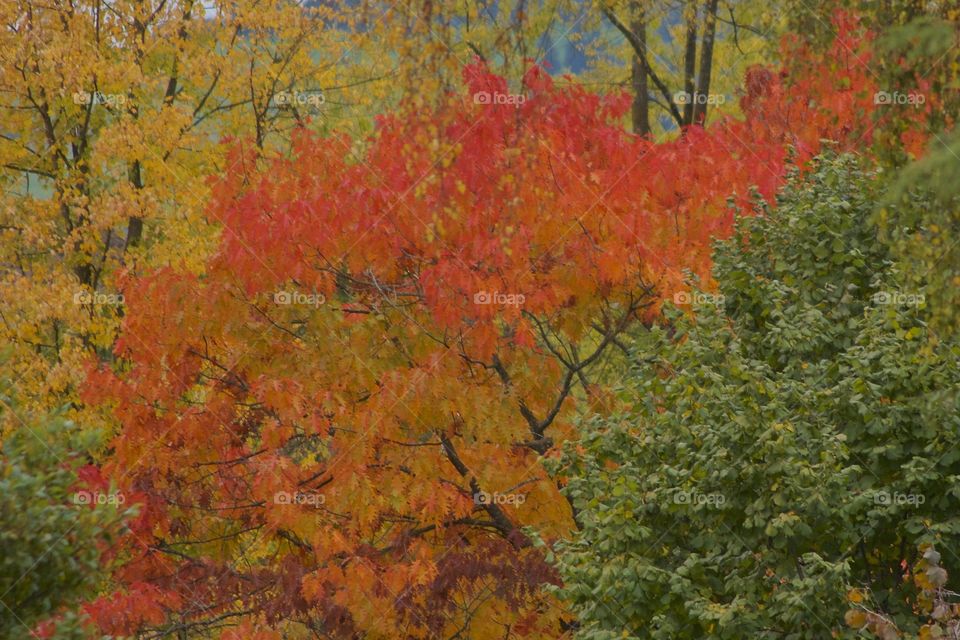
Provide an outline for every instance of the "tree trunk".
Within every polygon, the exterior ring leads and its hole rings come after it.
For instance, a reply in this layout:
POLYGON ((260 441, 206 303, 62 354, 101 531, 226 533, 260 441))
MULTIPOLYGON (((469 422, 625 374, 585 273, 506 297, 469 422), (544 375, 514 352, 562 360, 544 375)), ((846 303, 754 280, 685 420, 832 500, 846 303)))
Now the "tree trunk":
POLYGON ((676 105, 665 82, 658 76, 652 67, 647 56, 646 44, 638 39, 637 34, 633 33, 629 27, 619 20, 615 14, 607 7, 603 7, 601 11, 605 18, 625 37, 643 66, 647 77, 653 84, 664 100, 664 105, 679 127, 683 125, 682 116, 676 105))
MULTIPOLYGON (((637 55, 633 55, 631 83, 633 91, 632 116, 632 125, 634 133, 641 136, 650 136, 648 79, 644 65, 637 55)), ((644 17, 638 3, 634 2, 631 7, 634 16, 631 25, 631 30, 636 36, 638 41, 645 47, 646 43, 646 26, 644 17)))
MULTIPOLYGON (((128 220, 126 239, 124 247, 124 251, 139 244, 142 236, 143 224, 142 218, 138 216, 132 216, 128 220)), ((143 189, 143 185, 141 165, 139 160, 135 160, 130 166, 128 172, 129 181, 133 186, 138 191, 143 189)))
POLYGON ((693 115, 693 123, 703 125, 706 119, 707 111, 707 99, 710 89, 712 66, 712 59, 716 22, 716 16, 718 0, 709 0, 705 18, 705 28, 701 53, 700 68, 696 90, 699 99, 695 101, 693 115))
POLYGON ((686 43, 684 61, 684 91, 688 98, 683 109, 683 120, 685 125, 690 125, 693 121, 695 95, 697 91, 695 84, 697 38, 697 7, 695 3, 690 3, 690 13, 687 17, 686 43))

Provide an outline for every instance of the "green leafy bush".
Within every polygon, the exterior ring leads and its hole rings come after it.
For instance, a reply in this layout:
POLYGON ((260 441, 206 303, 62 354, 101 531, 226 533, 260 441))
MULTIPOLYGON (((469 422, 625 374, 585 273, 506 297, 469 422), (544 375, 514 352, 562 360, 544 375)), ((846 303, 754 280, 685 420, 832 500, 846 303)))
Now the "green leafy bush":
MULTIPOLYGON (((99 500, 99 495, 83 489, 78 483, 77 470, 86 462, 83 453, 95 447, 95 436, 82 434, 59 415, 35 419, 18 414, 22 424, 3 441, 0 453, 0 640, 19 640, 27 638, 38 623, 50 621, 45 632, 58 639, 87 637, 81 616, 69 608, 81 600, 94 597, 99 574, 100 542, 107 543, 123 515, 117 500, 99 500)), ((0 388, 0 411, 14 411, 12 399, 0 388)))
POLYGON ((919 544, 937 544, 946 571, 960 566, 960 414, 960 371, 957 345, 937 343, 925 325, 929 312, 921 292, 899 290, 895 268, 868 222, 881 184, 849 157, 821 159, 811 175, 795 176, 772 209, 758 202, 762 215, 740 220, 734 237, 718 246, 714 274, 722 297, 709 298, 688 316, 670 310, 672 330, 654 328, 623 385, 633 407, 627 413, 587 420, 580 445, 567 447, 556 469, 570 478, 566 491, 576 507, 581 528, 576 538, 558 547, 556 561, 565 582, 559 593, 572 603, 579 620, 579 638, 830 638, 856 634, 844 621, 850 588, 862 589, 902 630, 918 623, 911 612, 918 590, 902 573, 916 562, 919 544))

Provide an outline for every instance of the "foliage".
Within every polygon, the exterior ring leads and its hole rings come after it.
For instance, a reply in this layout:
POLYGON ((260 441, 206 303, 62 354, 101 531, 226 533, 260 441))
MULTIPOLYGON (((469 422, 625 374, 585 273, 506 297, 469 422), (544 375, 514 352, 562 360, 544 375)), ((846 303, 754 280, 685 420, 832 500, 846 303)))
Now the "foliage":
MULTIPOLYGON (((960 110, 960 7, 954 2, 929 2, 925 0, 894 0, 887 2, 846 0, 841 4, 876 36, 870 67, 878 90, 889 100, 875 111, 876 129, 872 138, 875 155, 897 175, 883 201, 897 205, 877 212, 883 240, 891 245, 902 265, 905 287, 922 287, 937 300, 931 321, 936 331, 956 336, 960 303, 960 256, 957 239, 960 203, 958 199, 960 139, 955 127, 960 110)), ((789 2, 790 31, 805 34, 807 43, 824 50, 833 38, 833 29, 823 18, 825 9, 836 9, 837 2, 789 2)))
POLYGON ((882 640, 906 637, 912 640, 930 640, 955 637, 960 633, 960 605, 957 601, 958 594, 946 588, 947 574, 941 565, 941 555, 933 545, 921 545, 916 563, 904 572, 903 580, 912 582, 917 594, 915 611, 923 626, 911 625, 915 632, 904 634, 890 618, 881 611, 876 610, 877 604, 872 601, 870 592, 863 589, 851 589, 847 595, 850 608, 845 615, 845 620, 851 628, 861 629, 882 640))
MULTIPOLYGON (((802 170, 823 148, 899 147, 891 163, 919 155, 927 141, 926 124, 949 128, 950 59, 924 87, 932 97, 916 120, 873 104, 888 75, 911 75, 921 62, 903 50, 921 41, 925 64, 948 42, 945 11, 918 32, 911 23, 872 46, 882 13, 839 14, 827 39, 788 39, 781 70, 757 66, 785 15, 760 2, 573 2, 569 0, 439 3, 430 0, 370 1, 17 0, 0 6, 0 330, 13 355, 1 367, 21 387, 23 413, 0 412, 0 437, 11 450, 8 469, 53 469, 45 458, 15 467, 36 429, 16 418, 57 408, 85 429, 115 435, 108 445, 57 426, 51 448, 77 472, 98 495, 121 495, 142 509, 123 538, 75 561, 86 568, 96 555, 115 571, 85 610, 103 633, 256 640, 309 637, 557 637, 573 624, 562 603, 540 589, 560 578, 528 536, 532 529, 550 544, 577 527, 576 514, 540 461, 558 456, 555 444, 577 439, 577 413, 613 414, 623 402, 608 389, 639 325, 649 325, 691 272, 710 287, 710 242, 733 228, 727 198, 747 210, 752 187, 772 199, 792 162, 802 170), (669 94, 694 85, 727 98, 698 128, 703 112, 683 109, 682 130, 660 121, 661 142, 623 130, 642 97, 676 116, 669 94), (589 56, 584 73, 550 79, 539 65, 564 47, 589 56), (636 44, 620 38, 640 24, 651 68, 637 74, 636 44), (598 96, 585 86, 614 88, 598 96)), ((73 602, 94 595, 72 566, 32 620, 41 635, 83 633, 73 602)), ((917 237, 938 231, 931 224, 896 217, 889 235, 917 237)), ((935 150, 917 172, 937 176, 952 171, 935 150)), ((46 500, 40 480, 15 487, 46 500)), ((28 526, 11 510, 18 545, 28 526)))
MULTIPOLYGON (((820 92, 822 109, 809 109, 807 94, 792 94, 773 73, 753 72, 743 104, 747 119, 689 131, 678 140, 657 145, 621 130, 628 96, 599 97, 576 87, 558 88, 541 70, 531 70, 522 104, 476 103, 474 94, 507 94, 505 81, 478 65, 465 69, 466 91, 430 112, 413 103, 379 119, 376 136, 362 141, 297 132, 291 155, 263 156, 253 144, 237 144, 229 156, 229 170, 213 183, 210 216, 225 225, 219 249, 201 277, 169 269, 127 282, 123 338, 117 343, 118 367, 91 372, 88 401, 112 404, 121 428, 106 472, 143 493, 144 515, 123 550, 131 559, 116 575, 132 603, 164 601, 184 627, 199 632, 227 616, 241 625, 339 637, 433 637, 461 633, 476 637, 556 637, 563 610, 539 588, 557 578, 521 530, 531 526, 550 541, 574 527, 569 506, 537 460, 573 435, 572 414, 611 401, 595 380, 624 330, 655 314, 662 296, 672 297, 688 269, 707 275, 710 237, 727 234, 732 218, 723 205, 729 196, 746 205, 752 184, 770 196, 782 181, 790 140, 801 164, 830 137, 844 145, 863 133, 828 108, 858 102, 866 92, 858 77, 796 85, 820 92)), ((116 618, 117 601, 104 598, 92 608, 106 633, 129 633, 158 626, 151 616, 116 618)))
MULTIPOLYGON (((117 502, 86 499, 102 495, 103 485, 90 483, 98 477, 95 471, 85 466, 83 453, 95 446, 90 437, 79 434, 75 426, 56 415, 34 419, 17 411, 16 418, 23 421, 21 428, 4 441, 0 460, 0 639, 9 640, 24 638, 33 630, 41 637, 61 639, 88 637, 78 605, 93 596, 101 575, 101 551, 115 540, 121 515, 117 502)), ((8 387, 0 395, 0 411, 14 413, 8 387)))
POLYGON ((960 132, 955 127, 960 111, 960 8, 954 8, 947 19, 927 16, 888 30, 882 42, 884 49, 900 62, 897 68, 901 86, 928 87, 932 102, 936 100, 938 107, 928 125, 932 132, 926 154, 901 168, 885 202, 897 205, 880 211, 878 218, 885 237, 905 265, 905 280, 912 286, 923 286, 938 301, 932 321, 936 330, 956 337, 960 322, 960 249, 957 244, 960 237, 960 132), (939 101, 933 96, 944 96, 939 101))
MULTIPOLYGON (((108 358, 122 310, 116 279, 120 270, 150 269, 173 264, 196 270, 215 243, 216 231, 201 215, 206 195, 205 176, 223 166, 223 136, 246 135, 267 148, 286 147, 288 129, 315 113, 310 105, 288 107, 277 102, 282 92, 299 92, 335 104, 353 94, 335 87, 355 83, 357 70, 337 67, 323 45, 339 43, 337 32, 323 29, 323 12, 306 13, 298 3, 283 0, 204 3, 82 0, 77 2, 18 0, 0 5, 0 91, 0 179, 3 189, 0 212, 0 315, 5 340, 15 348, 7 364, 10 378, 20 380, 24 406, 49 409, 73 402, 85 359, 94 353, 108 358), (324 87, 328 93, 308 93, 324 87)), ((96 416, 86 416, 85 427, 97 424, 96 416)))
MULTIPOLYGON (((216 245, 218 229, 202 213, 209 196, 206 177, 224 169, 225 137, 249 139, 265 150, 289 151, 291 129, 301 126, 363 134, 371 130, 373 115, 402 96, 417 94, 427 105, 450 89, 449 81, 474 56, 462 41, 455 52, 456 21, 466 19, 466 38, 509 71, 526 65, 523 54, 563 3, 547 3, 542 11, 510 12, 519 22, 492 14, 481 17, 478 3, 462 16, 442 3, 314 3, 309 8, 294 0, 247 0, 198 3, 193 0, 54 1, 16 0, 0 6, 0 93, 0 185, 0 331, 14 350, 6 365, 10 379, 20 379, 23 404, 42 411, 65 405, 80 409, 75 392, 90 354, 109 360, 123 308, 118 276, 167 266, 199 272, 216 245)), ((101 425, 103 416, 73 413, 86 427, 101 425)))
MULTIPOLYGON (((580 37, 600 15, 595 6, 563 0, 452 3, 420 2, 349 2, 144 0, 53 2, 18 0, 0 6, 0 93, 0 185, 0 332, 15 349, 6 364, 9 378, 20 380, 24 405, 42 411, 65 405, 87 427, 102 426, 105 417, 81 410, 76 394, 86 357, 110 359, 124 305, 117 288, 120 273, 141 273, 165 266, 199 272, 216 246, 219 220, 210 225, 202 212, 209 195, 206 177, 225 168, 225 138, 251 139, 264 150, 288 152, 291 129, 301 126, 364 137, 372 128, 373 116, 405 100, 429 110, 463 88, 461 69, 480 55, 517 94, 525 93, 524 74, 532 60, 538 63, 580 37)), ((624 46, 600 41, 589 48, 594 57, 617 58, 624 46)), ((582 80, 611 80, 602 73, 582 80)), ((17 426, 0 424, 0 433, 17 426)))
MULTIPOLYGON (((924 600, 902 573, 917 560, 915 545, 928 544, 952 551, 960 541, 957 501, 960 370, 957 344, 939 342, 926 326, 931 312, 919 291, 898 291, 894 266, 868 221, 883 183, 848 157, 825 157, 806 178, 796 176, 771 207, 758 202, 761 215, 740 220, 733 238, 717 247, 715 273, 720 299, 707 298, 690 318, 674 316, 671 332, 655 327, 624 387, 630 410, 586 420, 581 443, 567 446, 557 469, 570 478, 564 493, 572 499, 582 527, 572 541, 559 544, 556 562, 564 583, 559 593, 573 602, 582 638, 806 638, 845 637, 846 592, 853 587, 869 592, 888 620, 916 634, 919 623, 912 610, 924 600)), ((949 551, 942 567, 956 571, 960 560, 949 551)))

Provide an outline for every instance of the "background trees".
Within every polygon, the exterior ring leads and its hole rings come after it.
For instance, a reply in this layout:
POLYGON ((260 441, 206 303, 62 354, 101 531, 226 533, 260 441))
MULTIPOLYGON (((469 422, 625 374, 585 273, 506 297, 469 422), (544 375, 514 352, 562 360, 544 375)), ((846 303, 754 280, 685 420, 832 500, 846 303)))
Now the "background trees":
MULTIPOLYGON (((705 123, 709 112, 735 113, 737 107, 736 92, 746 69, 767 59, 766 54, 776 49, 769 37, 781 20, 774 7, 746 2, 720 3, 714 0, 671 2, 632 1, 626 2, 600 3, 601 24, 611 25, 623 38, 627 52, 624 57, 631 60, 629 85, 633 98, 631 109, 631 124, 633 132, 643 135, 705 123)), ((597 67, 610 75, 612 68, 601 61, 597 67)))
MULTIPOLYGON (((939 341, 926 324, 940 299, 900 287, 894 266, 869 222, 881 183, 851 158, 823 158, 809 177, 797 177, 760 216, 741 219, 734 237, 717 248, 714 272, 719 292, 698 305, 691 318, 673 317, 670 334, 654 329, 623 392, 633 403, 628 411, 586 421, 580 446, 569 444, 557 469, 570 477, 566 490, 583 526, 572 542, 560 544, 557 558, 566 596, 574 602, 583 638, 641 637, 817 638, 843 632, 849 588, 877 603, 888 621, 870 620, 875 633, 892 624, 915 634, 923 621, 913 616, 920 588, 908 578, 926 544, 945 551, 937 564, 950 572, 960 563, 955 551, 960 533, 956 519, 958 356, 957 343, 939 341)), ((857 630, 869 622, 866 613, 856 610, 846 621, 857 630)))

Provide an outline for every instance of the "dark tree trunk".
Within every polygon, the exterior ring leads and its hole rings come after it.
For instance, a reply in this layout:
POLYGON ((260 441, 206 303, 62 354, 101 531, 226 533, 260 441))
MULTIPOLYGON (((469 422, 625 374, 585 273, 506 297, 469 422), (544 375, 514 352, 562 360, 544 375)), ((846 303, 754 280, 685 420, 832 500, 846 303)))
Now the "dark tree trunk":
MULTIPOLYGON (((127 232, 124 251, 139 244, 142 236, 143 225, 143 221, 141 217, 133 216, 128 219, 127 232)), ((128 172, 130 182, 138 191, 143 189, 143 182, 141 164, 139 160, 135 160, 131 165, 128 172)))
MULTIPOLYGON (((632 125, 634 134, 647 137, 650 133, 648 77, 643 63, 638 56, 634 55, 632 63, 632 72, 631 81, 633 93, 632 114, 632 125)), ((646 30, 645 17, 638 3, 634 2, 631 6, 634 15, 631 24, 631 30, 642 45, 646 47, 646 30)))
POLYGON ((684 91, 688 97, 688 101, 684 104, 683 113, 683 121, 686 126, 693 122, 695 94, 697 90, 695 83, 697 38, 697 8, 695 3, 691 3, 690 8, 691 12, 687 18, 686 43, 684 61, 684 91))
POLYGON ((716 22, 716 16, 718 0, 709 0, 705 17, 705 28, 701 53, 700 68, 696 90, 699 98, 694 106, 693 117, 693 123, 703 125, 706 119, 707 111, 707 98, 710 90, 712 67, 712 59, 716 22))

